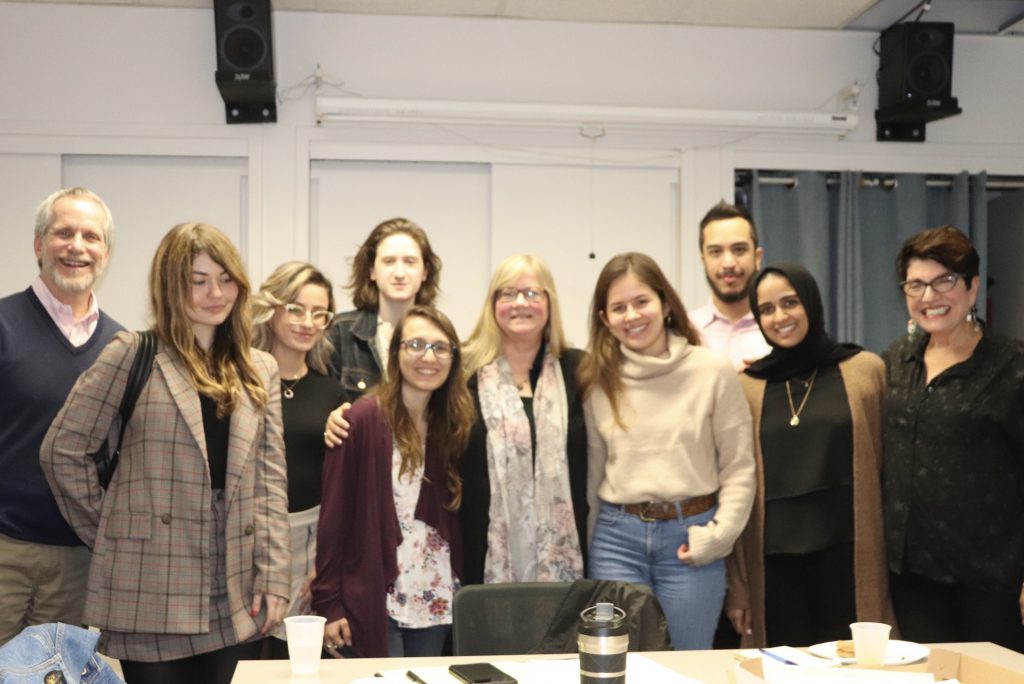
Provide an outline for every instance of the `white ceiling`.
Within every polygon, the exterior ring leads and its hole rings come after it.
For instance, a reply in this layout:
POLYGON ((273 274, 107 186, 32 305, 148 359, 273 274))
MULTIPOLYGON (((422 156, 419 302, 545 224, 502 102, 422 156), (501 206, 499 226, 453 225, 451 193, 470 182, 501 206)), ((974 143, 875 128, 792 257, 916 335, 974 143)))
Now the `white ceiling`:
MULTIPOLYGON (((777 28, 861 30, 879 32, 909 12, 909 18, 915 17, 922 0, 271 0, 276 10, 288 10, 426 16, 458 16, 527 19, 777 28)), ((928 21, 953 21, 959 34, 1024 35, 1024 0, 931 0, 929 9, 921 19, 928 21)), ((212 0, 0 0, 6 1, 155 6, 212 7, 212 0)))

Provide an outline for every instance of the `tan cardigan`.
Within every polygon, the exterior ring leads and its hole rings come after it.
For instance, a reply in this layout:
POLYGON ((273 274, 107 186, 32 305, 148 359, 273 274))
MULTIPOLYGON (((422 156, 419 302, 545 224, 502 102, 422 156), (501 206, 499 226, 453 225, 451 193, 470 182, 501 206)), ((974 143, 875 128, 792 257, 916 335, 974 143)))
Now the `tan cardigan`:
MULTIPOLYGON (((854 509, 854 563, 856 611, 858 620, 883 622, 896 626, 889 594, 880 481, 882 461, 881 422, 884 391, 884 364, 876 354, 863 351, 841 362, 839 368, 849 402, 853 427, 854 509)), ((760 425, 766 381, 743 374, 741 380, 752 411, 756 466, 756 493, 753 511, 747 526, 728 560, 728 590, 725 609, 749 609, 752 613, 752 634, 742 636, 741 647, 762 647, 766 645, 764 558, 763 545, 765 511, 763 459, 760 441, 760 425)))

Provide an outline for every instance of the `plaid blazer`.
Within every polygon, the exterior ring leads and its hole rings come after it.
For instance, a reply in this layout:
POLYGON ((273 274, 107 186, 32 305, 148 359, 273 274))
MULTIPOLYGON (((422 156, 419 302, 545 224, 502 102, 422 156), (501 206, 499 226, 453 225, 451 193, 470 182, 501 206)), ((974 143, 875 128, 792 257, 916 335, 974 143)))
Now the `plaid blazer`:
MULTIPOLYGON (((199 396, 184 365, 159 343, 151 374, 126 429, 119 465, 105 494, 99 485, 95 465, 89 457, 108 435, 116 443, 119 406, 139 341, 139 334, 122 332, 115 336, 92 367, 81 375, 46 435, 41 448, 41 464, 64 517, 92 552, 84 620, 88 624, 115 631, 172 634, 196 634, 209 632, 210 617, 212 495, 199 396)), ((270 398, 266 411, 257 409, 245 394, 231 417, 224 504, 226 511, 226 572, 232 622, 239 642, 254 635, 259 625, 248 613, 254 593, 270 593, 286 598, 290 596, 290 563, 287 489, 278 368, 273 356, 253 349, 253 360, 270 398)))

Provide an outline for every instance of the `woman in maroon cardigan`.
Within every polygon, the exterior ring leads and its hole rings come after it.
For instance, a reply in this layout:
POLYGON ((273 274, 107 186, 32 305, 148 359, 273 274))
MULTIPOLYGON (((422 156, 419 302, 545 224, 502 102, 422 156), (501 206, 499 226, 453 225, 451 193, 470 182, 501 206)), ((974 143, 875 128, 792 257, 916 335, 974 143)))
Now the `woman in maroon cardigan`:
POLYGON ((348 439, 325 456, 315 580, 312 587, 314 610, 326 617, 325 646, 332 653, 365 657, 439 655, 451 624, 451 602, 461 570, 461 543, 457 513, 462 490, 455 460, 464 450, 475 413, 464 380, 455 329, 445 315, 430 307, 415 306, 400 320, 389 349, 388 374, 376 393, 358 400, 345 415, 350 424, 348 439))

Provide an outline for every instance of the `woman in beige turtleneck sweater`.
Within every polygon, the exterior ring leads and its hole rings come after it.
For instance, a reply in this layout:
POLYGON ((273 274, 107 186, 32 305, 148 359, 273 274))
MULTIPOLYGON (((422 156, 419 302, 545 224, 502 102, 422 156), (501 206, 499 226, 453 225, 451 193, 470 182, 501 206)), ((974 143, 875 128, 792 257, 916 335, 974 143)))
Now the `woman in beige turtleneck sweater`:
POLYGON ((665 611, 673 643, 676 649, 709 649, 725 596, 725 557, 729 554, 750 513, 754 489, 751 416, 737 376, 728 361, 700 346, 679 297, 654 261, 644 254, 630 253, 614 256, 600 274, 592 303, 590 349, 580 368, 580 381, 586 395, 589 463, 588 490, 591 514, 590 574, 593 578, 620 580, 650 585, 665 611))

